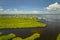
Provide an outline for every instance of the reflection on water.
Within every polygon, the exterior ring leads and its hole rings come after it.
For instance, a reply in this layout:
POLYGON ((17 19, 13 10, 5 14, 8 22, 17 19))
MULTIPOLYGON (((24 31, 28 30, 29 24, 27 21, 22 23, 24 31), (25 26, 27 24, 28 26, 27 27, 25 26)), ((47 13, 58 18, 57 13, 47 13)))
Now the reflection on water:
POLYGON ((39 15, 37 14, 38 17, 42 19, 45 19, 46 21, 55 22, 60 22, 60 14, 41 14, 39 15))

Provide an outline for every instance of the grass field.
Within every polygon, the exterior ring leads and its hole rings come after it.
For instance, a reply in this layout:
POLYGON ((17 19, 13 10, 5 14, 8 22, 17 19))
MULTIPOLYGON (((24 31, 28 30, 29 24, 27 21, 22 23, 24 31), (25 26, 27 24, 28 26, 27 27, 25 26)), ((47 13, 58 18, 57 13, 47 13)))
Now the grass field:
POLYGON ((47 25, 43 23, 38 22, 40 21, 36 19, 24 18, 7 18, 9 17, 6 18, 0 17, 0 28, 27 28, 40 27, 45 27, 47 25))

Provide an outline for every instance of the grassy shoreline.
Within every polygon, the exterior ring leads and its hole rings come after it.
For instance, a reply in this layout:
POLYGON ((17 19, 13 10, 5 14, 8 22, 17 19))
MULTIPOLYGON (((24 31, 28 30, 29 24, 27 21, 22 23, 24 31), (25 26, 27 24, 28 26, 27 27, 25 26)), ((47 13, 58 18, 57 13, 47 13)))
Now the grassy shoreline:
POLYGON ((0 28, 31 28, 35 27, 33 28, 38 27, 45 27, 46 25, 46 24, 38 22, 40 21, 36 19, 24 18, 4 18, 0 17, 0 28))

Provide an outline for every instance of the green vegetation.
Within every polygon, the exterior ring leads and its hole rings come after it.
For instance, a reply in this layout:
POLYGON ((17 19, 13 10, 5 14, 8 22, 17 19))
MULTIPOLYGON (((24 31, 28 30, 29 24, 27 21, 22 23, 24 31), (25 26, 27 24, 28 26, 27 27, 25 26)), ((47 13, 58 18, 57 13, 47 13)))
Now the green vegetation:
POLYGON ((20 37, 17 37, 12 39, 13 40, 25 40, 20 37))
POLYGON ((7 18, 0 17, 0 28, 27 28, 40 27, 45 27, 46 25, 46 24, 38 22, 40 20, 28 18, 11 18, 5 17, 7 18))
POLYGON ((24 39, 26 40, 33 40, 40 37, 40 34, 38 33, 36 33, 31 36, 24 39))
POLYGON ((0 32, 0 36, 2 33, 3 32, 0 32))
POLYGON ((38 33, 36 33, 31 36, 24 39, 23 39, 20 37, 13 38, 13 40, 33 40, 40 37, 40 34, 38 33))
POLYGON ((58 34, 57 39, 58 40, 60 40, 60 34, 58 34))
POLYGON ((36 33, 28 37, 23 39, 22 37, 16 37, 16 35, 12 33, 9 34, 0 36, 0 40, 11 40, 9 39, 16 40, 33 40, 40 37, 40 34, 38 33, 36 33))
POLYGON ((14 35, 16 34, 11 33, 11 34, 0 36, 0 40, 8 40, 16 36, 14 35))

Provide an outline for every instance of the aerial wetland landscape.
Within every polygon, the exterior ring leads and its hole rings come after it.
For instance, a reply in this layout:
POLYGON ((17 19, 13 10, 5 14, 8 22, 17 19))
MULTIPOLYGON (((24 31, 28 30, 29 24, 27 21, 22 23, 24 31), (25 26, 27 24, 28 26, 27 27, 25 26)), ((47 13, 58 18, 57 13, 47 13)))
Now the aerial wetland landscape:
MULTIPOLYGON (((35 39, 40 37, 40 33, 37 32, 37 31, 33 34, 32 35, 27 37, 27 38, 20 37, 18 36, 18 38, 16 34, 15 35, 14 33, 14 32, 9 33, 11 30, 14 31, 12 30, 16 31, 15 33, 16 33, 18 34, 17 32, 18 32, 20 32, 15 30, 19 30, 17 29, 21 30, 22 28, 22 32, 20 33, 24 32, 23 30, 29 29, 28 32, 30 29, 31 33, 35 32, 34 31, 34 29, 39 28, 45 28, 46 26, 46 24, 45 23, 41 23, 40 20, 38 20, 37 16, 33 16, 29 15, 31 16, 24 15, 26 16, 22 15, 23 16, 19 15, 21 16, 13 15, 14 16, 9 15, 6 15, 6 13, 3 17, 3 15, 0 15, 0 31, 2 30, 4 31, 0 32, 0 36, 1 35, 3 36, 0 37, 0 40, 12 40, 10 39, 15 40, 35 40, 35 39), (6 33, 6 31, 9 31, 7 34, 6 33), (3 35, 1 34, 5 34, 6 35, 3 35), (5 33, 2 32, 4 32, 5 30, 5 33), (33 31, 31 31, 31 30, 32 30, 33 31)), ((23 33, 25 34, 27 32, 23 33)))
POLYGON ((0 0, 0 40, 60 40, 60 0, 0 0))
MULTIPOLYGON (((60 40, 60 34, 59 33, 60 33, 59 29, 60 30, 59 28, 60 28, 60 27, 56 27, 58 25, 59 26, 58 22, 55 23, 55 22, 50 22, 50 21, 47 21, 47 18, 40 18, 41 16, 40 17, 36 15, 31 15, 31 14, 24 14, 22 15, 22 14, 19 14, 19 16, 17 14, 14 14, 14 15, 7 15, 6 13, 5 15, 0 15, 0 40, 44 40, 45 39, 45 40, 60 40), (45 38, 43 39, 43 38, 45 38), (57 24, 56 23, 57 23, 57 24), (55 28, 54 27, 55 27, 55 28)), ((41 15, 41 14, 40 14, 41 15)))

